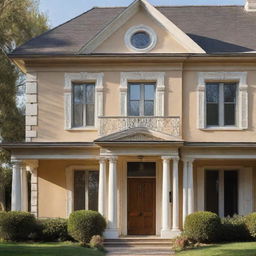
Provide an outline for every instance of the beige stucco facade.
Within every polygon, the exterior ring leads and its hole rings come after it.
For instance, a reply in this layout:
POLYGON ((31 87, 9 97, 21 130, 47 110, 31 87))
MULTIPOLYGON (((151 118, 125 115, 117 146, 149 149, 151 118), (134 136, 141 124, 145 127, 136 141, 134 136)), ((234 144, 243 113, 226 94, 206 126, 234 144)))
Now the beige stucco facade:
POLYGON ((237 214, 244 215, 256 210, 256 156, 255 152, 256 130, 256 71, 255 58, 248 55, 242 58, 235 55, 209 55, 190 38, 170 21, 143 0, 144 5, 138 9, 132 9, 120 16, 120 26, 113 24, 102 31, 81 49, 79 56, 58 56, 17 59, 15 63, 22 64, 27 73, 26 142, 23 146, 11 145, 12 157, 15 162, 14 168, 16 175, 25 163, 27 169, 32 173, 31 198, 31 211, 40 218, 53 217, 67 218, 74 209, 74 170, 99 171, 99 209, 108 222, 107 237, 112 238, 128 234, 128 224, 127 166, 129 162, 156 162, 156 177, 145 177, 155 179, 155 228, 153 234, 165 238, 175 237, 181 232, 186 215, 196 211, 207 210, 206 176, 207 170, 217 171, 220 184, 218 188, 218 214, 223 218, 225 206, 225 173, 232 170, 236 175, 237 189, 235 201, 237 214), (207 127, 205 120, 206 116, 206 82, 232 82, 237 84, 236 121, 234 126, 207 127), (72 123, 72 85, 78 82, 86 82, 95 83, 95 123, 94 127, 73 128, 72 123), (156 86, 155 91, 154 116, 130 117, 127 113, 128 82, 153 82, 156 86), (124 37, 128 30, 139 25, 151 28, 155 34, 156 44, 150 51, 138 54, 128 47, 124 37))

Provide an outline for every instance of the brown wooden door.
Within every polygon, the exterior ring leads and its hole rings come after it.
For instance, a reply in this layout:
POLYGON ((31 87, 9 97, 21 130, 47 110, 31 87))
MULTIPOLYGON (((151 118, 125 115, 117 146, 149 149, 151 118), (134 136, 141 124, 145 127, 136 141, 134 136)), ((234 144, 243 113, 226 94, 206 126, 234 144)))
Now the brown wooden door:
POLYGON ((155 202, 155 178, 128 178, 128 235, 155 235, 155 207, 156 209, 155 202))

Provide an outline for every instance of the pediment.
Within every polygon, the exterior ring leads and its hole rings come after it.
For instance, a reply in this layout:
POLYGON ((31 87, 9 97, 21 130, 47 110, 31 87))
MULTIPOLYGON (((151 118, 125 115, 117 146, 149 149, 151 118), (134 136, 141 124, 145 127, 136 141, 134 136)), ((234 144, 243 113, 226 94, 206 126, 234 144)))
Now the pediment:
POLYGON ((155 141, 163 142, 176 141, 180 141, 180 140, 172 136, 159 132, 154 131, 144 128, 134 128, 111 134, 100 138, 94 141, 97 143, 98 142, 157 142, 155 141))
POLYGON ((204 53, 206 52, 187 35, 165 16, 153 6, 145 0, 136 0, 90 41, 82 47, 79 53, 81 54, 98 53, 141 53, 141 51, 137 51, 131 48, 127 42, 127 34, 130 29, 138 27, 146 28, 146 27, 152 30, 155 36, 155 43, 153 47, 144 52, 157 53, 204 53))

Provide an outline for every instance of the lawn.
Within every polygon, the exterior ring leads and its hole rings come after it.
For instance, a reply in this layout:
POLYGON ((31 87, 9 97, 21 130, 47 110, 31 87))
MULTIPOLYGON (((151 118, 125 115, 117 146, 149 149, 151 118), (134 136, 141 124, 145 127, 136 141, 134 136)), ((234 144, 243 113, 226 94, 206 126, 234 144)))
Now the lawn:
POLYGON ((105 254, 93 249, 84 248, 76 244, 70 242, 56 243, 7 243, 4 242, 0 243, 0 255, 3 256, 39 256, 102 256, 105 254))
POLYGON ((242 243, 231 243, 223 244, 211 245, 194 249, 182 251, 175 254, 178 256, 256 256, 256 242, 244 242, 242 243))

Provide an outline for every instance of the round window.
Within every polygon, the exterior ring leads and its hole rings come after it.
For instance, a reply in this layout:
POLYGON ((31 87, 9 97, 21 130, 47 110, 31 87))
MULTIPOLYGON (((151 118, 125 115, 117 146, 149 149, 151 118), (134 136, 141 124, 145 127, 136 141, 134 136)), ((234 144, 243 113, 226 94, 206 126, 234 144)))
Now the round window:
POLYGON ((125 37, 125 43, 127 47, 133 51, 140 52, 147 52, 154 48, 157 42, 157 38, 156 34, 153 29, 147 26, 143 25, 142 25, 132 27, 126 32, 125 37))
POLYGON ((140 49, 144 49, 148 47, 151 43, 151 40, 150 36, 147 32, 143 31, 139 31, 135 33, 131 36, 131 43, 135 48, 140 49))

